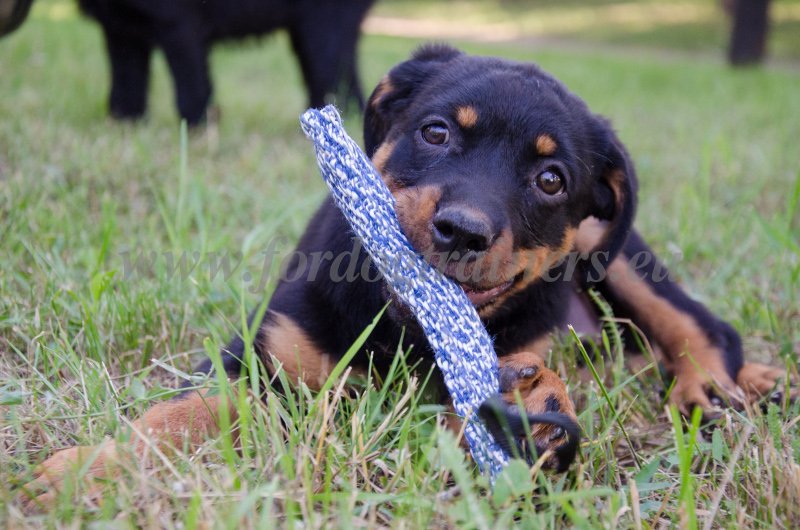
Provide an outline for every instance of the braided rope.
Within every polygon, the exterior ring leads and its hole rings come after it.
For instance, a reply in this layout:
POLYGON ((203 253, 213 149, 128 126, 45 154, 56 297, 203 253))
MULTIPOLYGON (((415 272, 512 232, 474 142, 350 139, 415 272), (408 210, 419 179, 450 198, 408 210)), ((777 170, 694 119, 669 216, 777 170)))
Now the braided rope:
POLYGON ((301 126, 307 137, 313 141, 321 173, 337 205, 345 216, 389 286, 413 312, 426 335, 453 402, 456 413, 466 420, 465 435, 474 459, 482 471, 488 470, 494 478, 508 458, 475 414, 481 404, 499 390, 497 358, 491 340, 475 309, 462 289, 417 254, 403 233, 394 210, 395 200, 375 168, 360 148, 345 132, 340 116, 332 105, 320 110, 310 109, 301 116, 301 126))

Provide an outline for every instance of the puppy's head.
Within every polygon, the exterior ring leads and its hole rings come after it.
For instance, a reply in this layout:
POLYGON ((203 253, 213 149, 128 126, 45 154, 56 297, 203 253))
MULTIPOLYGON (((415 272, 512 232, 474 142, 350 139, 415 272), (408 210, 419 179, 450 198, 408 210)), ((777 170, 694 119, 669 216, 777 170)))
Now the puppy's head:
POLYGON ((591 216, 606 220, 607 231, 594 251, 596 262, 604 265, 618 252, 630 228, 634 216, 636 180, 629 157, 606 121, 588 111, 584 103, 536 66, 491 58, 468 56, 446 46, 431 46, 420 49, 411 59, 397 66, 383 79, 370 97, 365 117, 365 145, 370 156, 397 200, 397 215, 411 244, 446 274, 460 283, 483 317, 488 315, 510 298, 538 280, 572 251, 579 222, 591 216))

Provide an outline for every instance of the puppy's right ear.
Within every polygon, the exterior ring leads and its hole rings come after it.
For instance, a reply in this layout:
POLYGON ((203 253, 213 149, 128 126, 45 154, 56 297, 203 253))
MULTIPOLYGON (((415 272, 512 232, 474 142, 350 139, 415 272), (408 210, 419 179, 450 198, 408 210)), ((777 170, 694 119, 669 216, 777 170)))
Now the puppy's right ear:
POLYGON ((364 135, 365 149, 368 156, 372 157, 379 146, 384 142, 394 120, 410 103, 431 76, 439 71, 442 64, 459 57, 463 53, 447 45, 436 44, 420 47, 410 59, 394 67, 382 80, 375 89, 369 99, 364 118, 364 135))

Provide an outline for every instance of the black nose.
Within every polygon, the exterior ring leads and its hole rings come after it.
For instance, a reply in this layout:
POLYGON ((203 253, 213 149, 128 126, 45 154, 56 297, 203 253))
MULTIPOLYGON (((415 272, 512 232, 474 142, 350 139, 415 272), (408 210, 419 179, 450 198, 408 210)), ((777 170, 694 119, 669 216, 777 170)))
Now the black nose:
POLYGON ((437 251, 449 253, 457 252, 462 256, 474 256, 487 250, 491 245, 494 239, 494 234, 489 219, 485 218, 480 212, 460 207, 448 206, 436 213, 433 219, 433 243, 437 251))

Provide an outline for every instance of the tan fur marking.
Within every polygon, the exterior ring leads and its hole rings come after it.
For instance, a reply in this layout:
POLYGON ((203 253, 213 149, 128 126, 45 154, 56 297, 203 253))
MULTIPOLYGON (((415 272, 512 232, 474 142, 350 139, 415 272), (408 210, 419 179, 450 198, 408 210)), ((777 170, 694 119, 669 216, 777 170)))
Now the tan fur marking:
POLYGON ((615 215, 621 212, 625 198, 625 193, 623 189, 623 184, 627 177, 621 169, 615 169, 610 172, 606 178, 615 196, 616 210, 615 215))
POLYGON ((393 86, 388 75, 385 75, 382 79, 377 86, 373 92, 372 96, 371 96, 369 105, 374 108, 377 107, 385 96, 394 90, 393 86))
MULTIPOLYGON (((501 269, 502 277, 511 279, 523 272, 522 278, 508 291, 480 309, 478 314, 483 318, 488 317, 510 297, 525 289, 538 280, 551 268, 574 249, 577 229, 573 227, 566 227, 560 246, 556 248, 548 247, 540 247, 532 249, 523 249, 513 253, 508 252, 508 257, 502 259, 507 266, 501 269)), ((490 261, 498 261, 502 256, 502 254, 490 261)), ((509 245, 512 240, 509 236, 509 245)))
MULTIPOLYGON (((498 360, 501 367, 507 367, 518 370, 527 367, 535 367, 537 372, 535 377, 525 380, 521 380, 519 385, 512 391, 503 395, 504 400, 508 403, 516 403, 515 392, 519 393, 526 411, 531 414, 544 413, 547 409, 547 398, 554 398, 558 403, 560 412, 577 421, 574 405, 568 393, 564 381, 553 371, 546 367, 542 356, 535 352, 529 351, 521 351, 513 354, 502 356, 498 360)), ((552 425, 538 424, 533 427, 532 436, 543 440, 548 439, 553 429, 552 425)), ((541 338, 536 341, 540 348, 546 343, 541 338)), ((561 444, 560 440, 556 445, 561 444)))
MULTIPOLYGON (((219 415, 223 398, 219 395, 210 396, 204 391, 190 393, 184 396, 159 403, 152 407, 138 420, 133 423, 133 432, 129 450, 140 458, 151 448, 161 452, 186 449, 191 453, 209 438, 219 434, 219 415)), ((34 480, 24 486, 22 501, 30 511, 38 506, 49 507, 56 500, 66 474, 89 462, 83 477, 85 492, 91 497, 99 492, 105 482, 96 479, 115 476, 119 471, 120 449, 115 441, 108 440, 95 446, 80 446, 58 451, 36 468, 34 480)), ((228 399, 228 418, 232 426, 237 421, 235 399, 228 399)))
POLYGON ((397 216, 404 233, 417 251, 428 252, 433 248, 431 229, 432 219, 441 196, 441 190, 435 186, 417 186, 406 188, 396 189, 393 193, 396 200, 396 210, 397 216))
POLYGON ((578 229, 575 241, 575 249, 580 253, 582 258, 588 258, 592 251, 599 247, 607 233, 608 223, 601 220, 595 217, 588 217, 581 222, 578 229))
MULTIPOLYGON (((591 253, 602 246, 608 234, 610 223, 599 219, 595 217, 591 216, 583 220, 579 226, 576 241, 575 248, 581 255, 583 259, 589 258, 591 253)), ((622 170, 615 170, 608 173, 606 179, 614 195, 615 199, 616 213, 621 212, 625 198, 625 193, 622 185, 627 177, 622 170)))
POLYGON ((386 141, 379 146, 374 152, 371 161, 380 174, 384 171, 385 165, 394 150, 395 142, 391 141, 386 141))
MULTIPOLYGON (((761 398, 769 393, 776 391, 783 391, 787 375, 785 369, 754 363, 745 363, 737 375, 737 385, 741 387, 745 392, 750 400, 756 400, 761 398)), ((790 398, 795 399, 798 393, 796 387, 790 390, 790 398)))
POLYGON ((458 437, 459 444, 463 450, 468 451, 469 447, 468 443, 463 433, 464 426, 462 418, 458 416, 451 401, 448 401, 445 414, 444 423, 445 428, 446 428, 458 437))
POLYGON ((637 320, 643 323, 663 349, 667 362, 681 364, 682 354, 687 351, 692 354, 698 363, 707 369, 719 367, 724 370, 722 358, 717 348, 711 344, 703 331, 689 315, 678 310, 665 299, 657 295, 649 285, 630 269, 626 259, 620 256, 614 259, 608 268, 608 280, 614 291, 620 295, 636 312, 637 320))
MULTIPOLYGON (((560 412, 565 414, 577 422, 577 419, 573 403, 568 394, 566 386, 561 378, 552 370, 545 368, 542 373, 537 385, 529 392, 527 396, 523 396, 523 402, 527 411, 533 413, 540 413, 546 411, 546 400, 550 397, 554 397, 559 404, 560 412)), ((538 429, 545 430, 551 430, 550 426, 539 426, 538 429)), ((534 429, 534 435, 538 431, 534 429)))
POLYGON ((456 113, 456 119, 459 124, 462 128, 471 128, 475 126, 478 120, 478 114, 474 107, 470 106, 462 106, 457 108, 456 113))
POLYGON ((384 141, 376 150, 372 157, 372 162, 373 164, 381 175, 382 179, 391 192, 393 193, 402 188, 402 184, 395 180, 385 169, 386 163, 393 152, 396 144, 394 141, 384 141))
POLYGON ((543 133, 538 136, 535 141, 535 144, 537 152, 540 156, 548 156, 553 155, 556 151, 558 146, 555 140, 548 133, 543 133))
MULTIPOLYGON (((185 431, 190 433, 190 440, 193 445, 199 444, 211 434, 217 433, 218 427, 218 415, 221 399, 220 395, 207 396, 197 392, 192 392, 188 396, 160 403, 148 410, 140 421, 144 429, 153 434, 172 436, 172 443, 179 447, 178 441, 184 437, 174 439, 175 435, 185 431)), ((236 413, 233 402, 228 402, 230 414, 236 413)))
POLYGON ((264 332, 264 351, 279 361, 283 370, 291 381, 303 381, 310 389, 319 390, 327 379, 337 362, 331 356, 319 349, 293 320, 284 314, 271 312, 272 322, 267 323, 264 332))
POLYGON ((637 321, 643 324, 662 351, 665 367, 676 379, 670 399, 675 402, 684 414, 691 414, 691 405, 698 405, 706 412, 715 410, 705 390, 714 386, 729 400, 740 403, 744 400, 744 394, 731 378, 724 365, 724 353, 711 343, 704 332, 690 315, 677 309, 666 300, 655 293, 652 288, 631 269, 624 257, 616 257, 609 266, 607 281, 616 295, 621 297, 635 312, 637 321))

